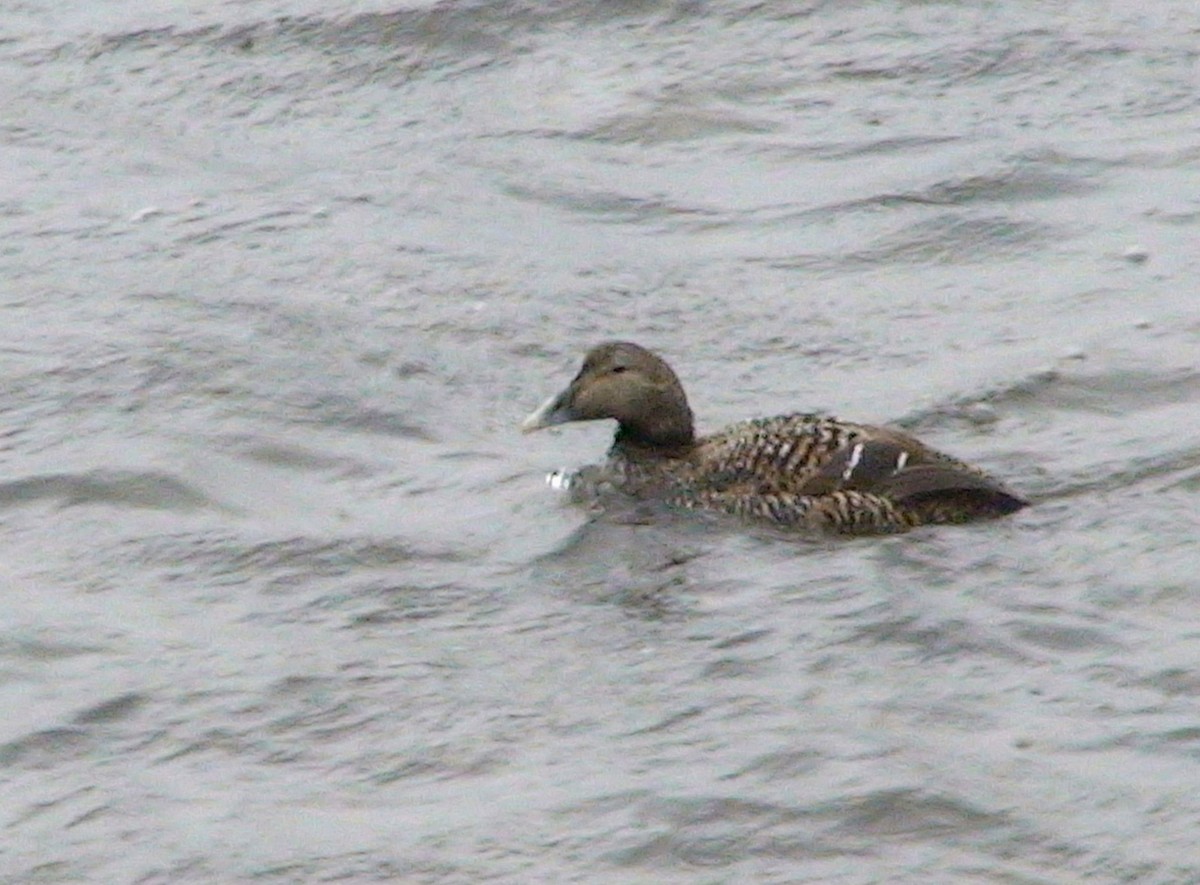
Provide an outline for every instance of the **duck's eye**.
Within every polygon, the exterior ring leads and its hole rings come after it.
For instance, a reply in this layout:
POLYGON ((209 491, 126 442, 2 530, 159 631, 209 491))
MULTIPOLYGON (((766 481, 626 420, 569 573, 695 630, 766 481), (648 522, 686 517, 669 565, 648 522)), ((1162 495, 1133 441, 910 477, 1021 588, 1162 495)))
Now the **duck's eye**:
POLYGON ((612 373, 617 374, 623 373, 627 370, 627 366, 623 365, 617 365, 612 368, 612 373))

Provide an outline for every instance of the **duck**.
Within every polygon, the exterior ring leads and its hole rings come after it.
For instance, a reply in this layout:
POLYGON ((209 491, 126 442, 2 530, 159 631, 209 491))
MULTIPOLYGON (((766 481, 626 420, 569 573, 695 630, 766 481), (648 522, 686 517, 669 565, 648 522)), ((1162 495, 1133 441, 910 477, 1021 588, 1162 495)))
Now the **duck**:
POLYGON ((548 398, 520 424, 524 434, 568 423, 615 419, 617 429, 600 474, 616 489, 635 498, 658 500, 675 509, 712 512, 787 529, 814 529, 850 534, 896 533, 924 525, 955 524, 1005 516, 1025 508, 1030 503, 975 466, 941 452, 898 429, 846 421, 818 413, 793 413, 742 421, 705 436, 697 436, 693 413, 677 374, 660 355, 629 341, 606 341, 589 349, 577 374, 562 391, 548 398))

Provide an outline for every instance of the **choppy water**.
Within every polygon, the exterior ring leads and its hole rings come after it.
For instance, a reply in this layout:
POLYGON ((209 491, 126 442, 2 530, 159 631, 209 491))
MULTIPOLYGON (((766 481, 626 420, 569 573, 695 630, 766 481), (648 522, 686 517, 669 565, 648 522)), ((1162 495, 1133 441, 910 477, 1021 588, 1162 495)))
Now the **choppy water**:
POLYGON ((9 4, 0 37, 0 574, 0 880, 7 882, 1017 882, 1200 882, 1200 584, 1196 546, 1200 484, 1200 101, 1196 4, 990 3, 289 3, 9 4), (1038 505, 1006 522, 840 544, 732 531, 681 518, 636 525, 571 509, 541 484, 547 470, 598 459, 610 429, 584 426, 522 439, 519 418, 567 378, 587 344, 614 336, 659 348, 679 369, 703 426, 806 407, 906 425, 1036 497, 1038 505))

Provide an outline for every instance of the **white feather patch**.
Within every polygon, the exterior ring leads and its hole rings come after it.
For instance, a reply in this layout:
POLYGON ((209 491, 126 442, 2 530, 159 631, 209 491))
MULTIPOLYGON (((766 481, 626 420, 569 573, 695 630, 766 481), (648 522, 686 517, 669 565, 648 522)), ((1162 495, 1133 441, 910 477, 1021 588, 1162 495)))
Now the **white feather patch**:
POLYGON ((907 452, 901 450, 901 452, 897 459, 896 463, 895 472, 900 472, 906 466, 909 456, 907 452))
POLYGON ((848 481, 860 462, 864 449, 864 443, 858 443, 853 447, 848 464, 842 474, 842 481, 848 481))

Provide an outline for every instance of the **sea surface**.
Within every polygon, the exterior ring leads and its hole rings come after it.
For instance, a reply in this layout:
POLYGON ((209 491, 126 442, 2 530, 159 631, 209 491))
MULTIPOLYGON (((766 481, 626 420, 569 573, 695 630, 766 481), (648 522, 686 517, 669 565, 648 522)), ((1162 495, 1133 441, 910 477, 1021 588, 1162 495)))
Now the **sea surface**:
POLYGON ((0 2, 0 883, 416 883, 1199 883, 1200 875, 1200 8, 1193 0, 928 2, 540 0, 0 2), (858 541, 792 536, 670 514, 633 519, 573 506, 543 482, 547 472, 601 459, 613 428, 601 422, 521 437, 519 420, 572 376, 587 346, 616 337, 659 350, 681 374, 702 429, 753 416, 808 409, 901 426, 992 471, 1036 503, 1010 520, 858 541))

